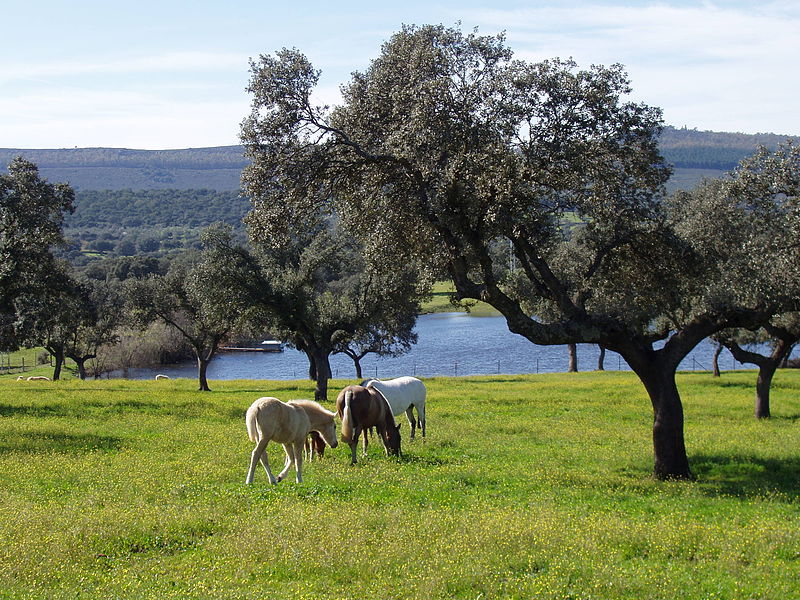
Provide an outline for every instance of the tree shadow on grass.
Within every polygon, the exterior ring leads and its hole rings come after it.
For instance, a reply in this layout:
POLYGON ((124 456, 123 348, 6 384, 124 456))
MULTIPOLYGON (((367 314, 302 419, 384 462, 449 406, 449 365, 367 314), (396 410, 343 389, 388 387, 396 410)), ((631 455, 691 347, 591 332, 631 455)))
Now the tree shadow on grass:
POLYGON ((34 454, 47 453, 82 454, 96 451, 105 452, 119 451, 122 447, 122 438, 89 434, 71 434, 59 431, 40 431, 38 432, 26 432, 6 437, 0 441, 0 454, 18 452, 34 454))
POLYGON ((768 459, 754 456, 740 455, 736 456, 722 455, 696 455, 689 460, 702 488, 710 495, 721 495, 748 498, 778 493, 794 501, 800 496, 800 457, 777 459, 768 459))
POLYGON ((67 416, 67 411, 64 405, 39 405, 35 406, 27 405, 16 405, 0 404, 0 417, 29 416, 42 417, 67 416))

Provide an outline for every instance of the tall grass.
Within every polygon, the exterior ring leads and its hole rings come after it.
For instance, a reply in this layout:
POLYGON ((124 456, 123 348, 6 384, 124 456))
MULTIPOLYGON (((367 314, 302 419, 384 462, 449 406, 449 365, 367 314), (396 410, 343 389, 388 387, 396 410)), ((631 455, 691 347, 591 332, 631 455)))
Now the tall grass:
MULTIPOLYGON (((253 486, 243 485, 252 445, 245 434, 243 414, 253 399, 268 394, 284 399, 312 396, 312 382, 218 381, 212 393, 198 393, 192 380, 20 382, 0 380, 0 594, 1 598, 583 598, 671 599, 676 598, 798 598, 797 575, 800 564, 800 438, 800 373, 781 371, 774 382, 772 420, 756 421, 752 416, 753 372, 726 373, 721 380, 694 373, 679 376, 687 415, 686 439, 697 483, 658 482, 652 478, 651 409, 634 375, 624 372, 428 379, 428 439, 409 442, 407 424, 403 429, 403 459, 388 459, 375 439, 367 457, 351 468, 345 445, 306 466, 303 485, 288 481, 271 487, 261 469, 253 486)), ((272 443, 268 449, 274 467, 282 464, 282 449, 272 443)), ((332 390, 350 382, 335 381, 332 390)))

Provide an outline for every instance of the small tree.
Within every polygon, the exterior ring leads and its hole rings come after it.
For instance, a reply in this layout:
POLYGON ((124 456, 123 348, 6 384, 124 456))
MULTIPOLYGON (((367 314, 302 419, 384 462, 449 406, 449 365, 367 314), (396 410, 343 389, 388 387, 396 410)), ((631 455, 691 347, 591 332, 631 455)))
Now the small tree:
POLYGON ((401 323, 394 323, 387 328, 378 326, 370 328, 361 334, 340 343, 333 353, 346 354, 354 363, 356 379, 363 379, 361 360, 369 354, 386 357, 397 357, 408 352, 417 340, 417 335, 413 330, 417 317, 416 313, 408 313, 401 323))
POLYGON ((334 226, 309 214, 288 222, 274 215, 275 205, 259 199, 248 217, 253 250, 234 244, 228 232, 217 230, 214 239, 213 260, 226 266, 220 276, 226 279, 225 285, 241 290, 253 308, 253 320, 304 353, 309 358, 309 375, 316 383, 315 398, 319 401, 327 401, 327 385, 331 375, 329 356, 353 340, 360 339, 371 331, 391 331, 396 335, 403 334, 398 328, 414 320, 419 311, 420 293, 412 271, 382 272, 364 264, 358 243, 351 237, 340 235, 334 226))
POLYGON ((123 303, 116 291, 109 283, 86 280, 79 283, 77 287, 78 294, 74 315, 74 327, 70 330, 65 347, 65 355, 76 363, 79 378, 83 380, 87 377, 86 362, 95 359, 102 348, 107 348, 119 342, 118 328, 124 321, 123 303))
POLYGON ((755 395, 755 418, 763 419, 771 417, 770 404, 770 393, 772 381, 776 371, 790 354, 793 348, 800 340, 800 313, 790 313, 775 318, 769 323, 755 332, 741 329, 721 332, 717 337, 721 345, 727 347, 737 361, 758 366, 758 374, 755 395), (757 347, 767 345, 771 351, 766 355, 758 352, 757 347))
POLYGON ((67 345, 77 322, 82 319, 81 308, 81 297, 77 284, 68 274, 68 266, 64 263, 51 259, 48 268, 42 271, 33 286, 20 295, 17 300, 15 329, 18 333, 18 339, 29 346, 42 345, 54 359, 53 380, 59 380, 64 366, 67 345))
POLYGON ((233 332, 245 320, 247 308, 240 290, 224 286, 226 279, 220 275, 227 265, 212 260, 210 254, 205 252, 196 265, 188 265, 175 261, 165 276, 151 276, 146 279, 128 279, 125 284, 125 294, 134 320, 141 326, 146 326, 154 321, 160 321, 180 332, 191 346, 197 359, 199 391, 210 391, 207 379, 207 368, 225 338, 233 332))

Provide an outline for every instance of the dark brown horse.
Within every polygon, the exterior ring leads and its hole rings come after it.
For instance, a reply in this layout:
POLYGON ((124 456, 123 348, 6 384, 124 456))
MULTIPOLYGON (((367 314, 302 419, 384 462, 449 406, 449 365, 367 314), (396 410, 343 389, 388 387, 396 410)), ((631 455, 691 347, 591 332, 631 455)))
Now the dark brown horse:
POLYGON ((321 435, 316 431, 309 431, 309 436, 305 443, 305 457, 307 460, 311 460, 315 457, 319 458, 323 457, 326 444, 321 435))
MULTIPOLYGON (((400 455, 400 440, 399 427, 395 425, 391 409, 383 396, 375 390, 355 385, 351 385, 343 389, 339 394, 336 401, 336 410, 342 421, 342 439, 351 447, 351 465, 356 463, 356 451, 359 435, 371 427, 375 427, 383 442, 387 455, 400 455)), ((364 439, 364 450, 366 454, 367 442, 367 437, 365 432, 364 439)))

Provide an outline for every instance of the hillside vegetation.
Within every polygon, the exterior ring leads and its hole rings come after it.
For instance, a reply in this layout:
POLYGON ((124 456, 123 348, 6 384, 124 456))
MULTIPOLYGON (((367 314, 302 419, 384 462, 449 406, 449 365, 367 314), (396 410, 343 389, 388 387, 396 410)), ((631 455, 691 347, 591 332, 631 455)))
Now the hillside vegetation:
MULTIPOLYGON (((407 424, 402 429, 404 458, 389 461, 375 438, 366 458, 351 468, 345 445, 307 466, 303 485, 289 480, 270 487, 261 468, 252 487, 243 485, 252 445, 246 436, 243 413, 259 396, 308 397, 313 391, 310 381, 219 381, 210 395, 197 394, 193 380, 18 382, 0 376, 0 485, 5 517, 0 522, 0 597, 11 599, 110 598, 410 598, 665 599, 752 598, 781 600, 796 597, 800 547, 800 509, 798 504, 800 372, 781 370, 774 393, 774 418, 759 422, 751 416, 753 372, 727 373, 721 381, 703 373, 678 375, 686 399, 687 441, 697 483, 658 482, 651 477, 650 406, 642 387, 630 372, 428 379, 428 439, 409 442, 407 424)), ((271 443, 268 450, 273 467, 282 464, 281 447, 271 443)))
MULTIPOLYGON (((146 254, 161 257, 182 249, 199 247, 201 230, 218 221, 228 223, 241 230, 241 219, 250 210, 250 201, 239 194, 240 171, 246 163, 241 145, 220 147, 154 151, 104 148, 30 150, 0 149, 0 168, 4 169, 13 157, 20 154, 36 163, 44 177, 51 181, 67 181, 76 188, 75 213, 66 217, 65 232, 74 243, 68 257, 79 267, 99 258, 115 258, 146 254)), ((692 188, 703 178, 719 177, 762 144, 773 148, 787 137, 774 134, 719 133, 666 127, 660 138, 661 152, 676 169, 668 185, 669 191, 692 188)))
MULTIPOLYGON (((0 149, 0 168, 4 168, 14 156, 21 155, 37 164, 45 177, 51 181, 67 181, 78 189, 94 190, 151 189, 209 189, 223 191, 238 190, 241 169, 246 163, 241 145, 220 147, 168 150, 138 150, 107 148, 44 149, 0 149)), ((661 137, 660 148, 667 161, 676 167, 682 185, 693 185, 697 180, 695 170, 725 171, 733 168, 739 160, 753 153, 759 144, 772 148, 786 139, 786 135, 726 133, 666 127, 661 137)))

